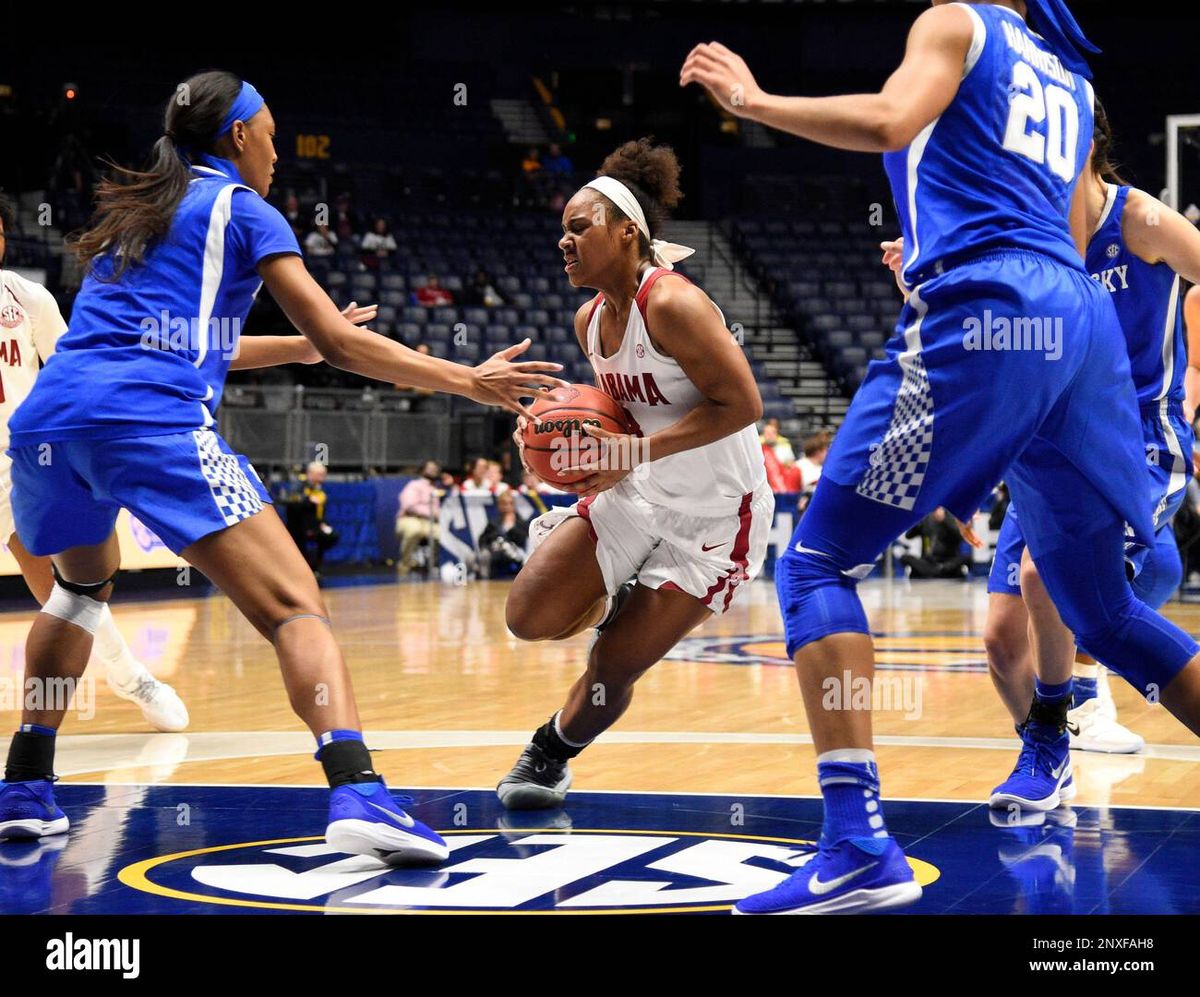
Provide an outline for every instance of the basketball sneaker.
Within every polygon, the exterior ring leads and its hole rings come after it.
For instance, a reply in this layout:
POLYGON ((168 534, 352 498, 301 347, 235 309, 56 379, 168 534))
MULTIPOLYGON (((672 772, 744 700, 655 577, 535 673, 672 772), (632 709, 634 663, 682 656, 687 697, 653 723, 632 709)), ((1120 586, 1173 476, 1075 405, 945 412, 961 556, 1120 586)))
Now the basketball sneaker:
POLYGON ((511 810, 527 810, 556 808, 562 805, 572 780, 569 765, 566 761, 556 761, 535 744, 530 742, 525 748, 514 767, 497 785, 497 795, 504 808, 511 810))
POLYGON ((854 913, 877 911, 908 905, 921 899, 922 891, 899 845, 890 836, 883 838, 850 838, 813 848, 811 855, 795 873, 772 889, 743 899, 733 909, 734 914, 799 914, 854 913))
POLYGON ((0 839, 28 839, 64 833, 68 830, 69 820, 55 802, 52 782, 49 778, 29 781, 8 783, 0 780, 0 839))
POLYGON ((375 857, 390 865, 441 862, 449 856, 449 850, 445 842, 436 832, 407 814, 400 806, 413 803, 411 796, 394 797, 381 779, 376 782, 344 784, 333 789, 330 798, 329 821, 325 836, 327 844, 338 851, 375 857))
POLYGON ((126 683, 119 683, 111 670, 105 676, 110 689, 120 698, 137 704, 147 722, 159 732, 177 732, 186 729, 190 721, 186 706, 171 686, 154 678, 146 667, 139 662, 135 662, 135 675, 126 683))
POLYGON ((1120 724, 1107 712, 1101 699, 1097 697, 1087 700, 1083 705, 1068 712, 1070 739, 1070 747, 1079 750, 1116 754, 1136 753, 1144 747, 1144 738, 1120 724))
POLYGON ((1008 779, 993 790, 990 797, 990 806, 999 810, 1013 807, 1037 811, 1050 811, 1075 796, 1070 754, 1070 739, 1065 729, 1060 735, 1051 727, 1027 723, 1018 728, 1022 741, 1022 748, 1015 767, 1008 779))

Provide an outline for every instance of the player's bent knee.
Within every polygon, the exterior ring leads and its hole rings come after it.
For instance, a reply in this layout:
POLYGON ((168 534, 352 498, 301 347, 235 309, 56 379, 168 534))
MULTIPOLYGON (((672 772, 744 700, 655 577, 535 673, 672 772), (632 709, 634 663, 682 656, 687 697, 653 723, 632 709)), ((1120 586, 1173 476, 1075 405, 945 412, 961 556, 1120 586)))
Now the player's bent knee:
POLYGON ((988 665, 992 671, 1001 674, 1006 674, 1016 668, 1022 659, 1027 649, 1027 637, 1025 624, 1021 621, 1008 618, 993 620, 990 616, 984 628, 983 639, 988 665))
POLYGON ((857 592, 857 577, 840 568, 833 559, 817 551, 808 550, 800 551, 791 546, 776 562, 775 582, 780 605, 784 617, 789 659, 802 646, 837 633, 870 633, 867 619, 857 592))
MULTIPOLYGON (((56 580, 49 597, 42 608, 42 612, 74 625, 94 635, 102 618, 105 601, 79 591, 90 586, 68 587, 56 580)), ((111 584, 111 579, 99 584, 102 588, 111 584)))

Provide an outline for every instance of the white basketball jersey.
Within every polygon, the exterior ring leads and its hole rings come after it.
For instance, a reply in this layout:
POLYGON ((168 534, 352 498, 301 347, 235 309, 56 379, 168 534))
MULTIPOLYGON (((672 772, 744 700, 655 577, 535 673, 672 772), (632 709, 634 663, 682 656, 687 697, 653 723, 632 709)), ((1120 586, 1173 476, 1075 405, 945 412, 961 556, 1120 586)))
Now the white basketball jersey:
MULTIPOLYGON (((603 357, 600 336, 601 296, 597 296, 589 318, 586 337, 588 358, 596 373, 596 386, 622 405, 629 414, 637 432, 647 437, 676 423, 705 399, 674 358, 662 355, 653 346, 645 322, 646 301, 653 283, 664 275, 683 276, 661 268, 648 268, 644 274, 619 349, 610 357, 603 357)), ((626 479, 649 502, 703 515, 736 512, 744 497, 765 481, 764 458, 756 429, 752 424, 721 440, 657 460, 642 464, 626 479)))
POLYGON ((55 300, 47 289, 8 270, 0 270, 0 451, 7 450, 9 439, 8 423, 11 415, 32 390, 40 368, 39 359, 43 362, 53 354, 57 341, 67 327, 55 300))

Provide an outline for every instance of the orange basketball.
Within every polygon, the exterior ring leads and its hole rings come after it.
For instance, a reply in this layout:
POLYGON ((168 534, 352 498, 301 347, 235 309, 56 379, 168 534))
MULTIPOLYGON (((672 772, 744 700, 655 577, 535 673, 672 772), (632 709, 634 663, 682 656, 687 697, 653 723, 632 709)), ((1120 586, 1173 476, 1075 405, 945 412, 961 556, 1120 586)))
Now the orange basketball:
POLYGON ((526 424, 523 435, 525 462, 534 473, 550 484, 572 484, 586 477, 586 473, 576 473, 563 476, 558 473, 581 463, 590 463, 600 455, 600 440, 584 433, 583 426, 595 426, 613 432, 630 433, 627 413, 622 406, 605 393, 590 385, 574 384, 539 395, 530 408, 537 419, 526 424))

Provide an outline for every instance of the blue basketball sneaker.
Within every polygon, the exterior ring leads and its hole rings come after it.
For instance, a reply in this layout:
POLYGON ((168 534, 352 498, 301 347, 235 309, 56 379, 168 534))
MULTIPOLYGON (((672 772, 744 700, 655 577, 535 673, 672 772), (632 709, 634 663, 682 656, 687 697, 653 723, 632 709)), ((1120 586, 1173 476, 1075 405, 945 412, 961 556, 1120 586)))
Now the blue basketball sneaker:
POLYGON ((329 818, 325 837, 328 844, 338 851, 375 857, 390 865, 440 862, 448 858, 449 850, 444 840, 434 831, 405 812, 399 804, 412 804, 412 797, 394 797, 381 779, 377 782, 345 784, 336 788, 331 792, 329 818))
POLYGON ((1070 739, 1065 727, 1060 735, 1055 729, 1038 725, 1026 724, 1019 728, 1023 747, 1010 777, 993 790, 989 800, 991 808, 1014 808, 1041 811, 1052 811, 1075 796, 1070 753, 1070 739))
POLYGON ((0 780, 0 839, 28 839, 63 833, 69 828, 69 820, 55 802, 52 781, 48 779, 10 783, 0 780))
POLYGON ((787 879, 771 890, 751 896, 736 903, 734 914, 802 914, 847 913, 876 911, 908 905, 920 899, 922 891, 900 847, 892 837, 876 838, 859 837, 841 840, 832 845, 815 847, 807 862, 787 879))

